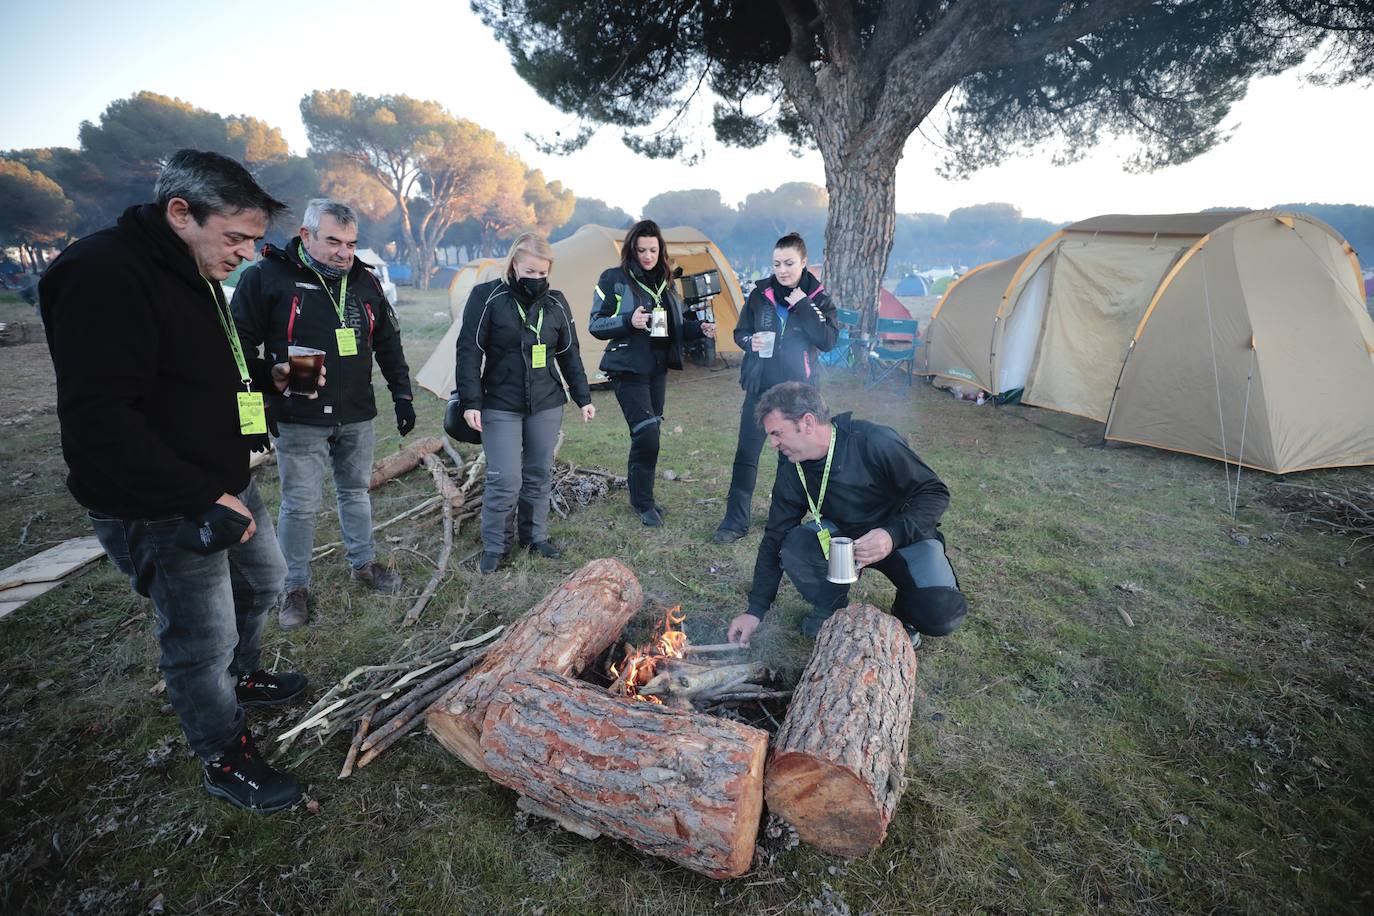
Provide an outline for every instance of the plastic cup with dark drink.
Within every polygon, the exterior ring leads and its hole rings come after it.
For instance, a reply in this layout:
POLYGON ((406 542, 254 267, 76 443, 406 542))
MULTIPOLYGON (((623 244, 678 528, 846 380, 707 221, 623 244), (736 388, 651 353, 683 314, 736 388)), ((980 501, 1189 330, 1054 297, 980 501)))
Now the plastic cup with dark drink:
POLYGON ((325 351, 292 345, 288 350, 289 367, 288 382, 288 390, 292 395, 312 396, 317 393, 319 376, 323 366, 325 351))

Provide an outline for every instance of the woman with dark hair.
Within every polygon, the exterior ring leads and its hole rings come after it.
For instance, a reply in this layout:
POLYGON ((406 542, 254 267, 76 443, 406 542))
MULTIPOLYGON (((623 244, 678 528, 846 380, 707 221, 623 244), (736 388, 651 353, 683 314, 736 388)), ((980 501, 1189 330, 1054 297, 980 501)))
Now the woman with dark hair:
POLYGON ((684 341, 715 336, 715 325, 684 314, 673 286, 674 272, 660 228, 652 220, 642 220, 630 228, 622 248, 620 266, 604 270, 596 285, 589 331, 596 338, 609 341, 599 367, 611 380, 631 435, 627 476, 631 505, 646 527, 662 526, 662 509, 654 502, 654 484, 666 390, 666 370, 683 368, 682 347, 684 341))
POLYGON ((745 394, 725 515, 712 539, 717 543, 729 543, 744 537, 748 531, 759 456, 766 436, 754 413, 760 396, 774 385, 794 381, 817 385, 818 353, 832 350, 839 335, 835 309, 822 285, 807 268, 806 244, 795 231, 778 240, 773 251, 773 275, 759 282, 751 292, 734 331, 734 338, 746 355, 741 367, 741 385, 745 394))
POLYGON ((481 520, 482 553, 478 569, 483 575, 494 572, 509 549, 509 523, 512 510, 517 511, 519 543, 528 551, 553 560, 562 553, 549 539, 547 527, 553 460, 568 387, 585 423, 595 416, 570 309, 562 292, 550 289, 547 278, 553 266, 554 254, 544 237, 525 232, 512 243, 503 278, 475 286, 468 298, 456 347, 456 393, 464 424, 480 433, 487 461, 481 520))

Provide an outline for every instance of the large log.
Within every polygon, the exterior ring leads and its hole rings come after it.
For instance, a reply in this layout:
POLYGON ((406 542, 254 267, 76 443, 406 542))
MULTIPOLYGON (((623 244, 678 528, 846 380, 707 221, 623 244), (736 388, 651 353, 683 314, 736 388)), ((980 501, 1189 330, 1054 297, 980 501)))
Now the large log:
POLYGON ((488 775, 536 804, 526 809, 549 816, 583 836, 606 835, 714 878, 733 878, 749 870, 761 814, 763 770, 768 738, 765 732, 728 720, 618 697, 569 678, 531 672, 512 678, 488 708, 481 743, 488 775))
POLYGON ((793 825, 801 839, 826 851, 848 857, 863 856, 880 846, 906 783, 905 772, 917 663, 910 639, 897 619, 869 605, 853 605, 835 614, 820 631, 812 657, 801 678, 777 736, 765 781, 765 794, 769 809, 793 825))
POLYGON ((510 676, 527 671, 544 671, 559 675, 578 674, 619 637, 626 624, 643 603, 643 592, 631 569, 614 559, 598 559, 585 564, 530 610, 488 650, 481 664, 430 707, 425 723, 445 747, 475 769, 484 769, 479 743, 487 707, 510 676))
POLYGON ((437 453, 444 445, 441 437, 428 437, 416 441, 395 453, 379 460, 374 463, 369 484, 369 489, 375 489, 383 483, 408 472, 419 466, 425 455, 437 453))

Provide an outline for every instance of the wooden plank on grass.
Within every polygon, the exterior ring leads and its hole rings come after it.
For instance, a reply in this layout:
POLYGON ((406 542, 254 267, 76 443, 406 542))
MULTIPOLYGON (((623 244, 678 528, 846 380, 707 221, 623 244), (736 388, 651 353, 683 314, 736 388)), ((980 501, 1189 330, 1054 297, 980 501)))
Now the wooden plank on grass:
POLYGON ((54 588, 68 577, 82 570, 105 554, 96 537, 88 536, 67 541, 20 562, 0 572, 0 618, 5 617, 29 600, 54 588))

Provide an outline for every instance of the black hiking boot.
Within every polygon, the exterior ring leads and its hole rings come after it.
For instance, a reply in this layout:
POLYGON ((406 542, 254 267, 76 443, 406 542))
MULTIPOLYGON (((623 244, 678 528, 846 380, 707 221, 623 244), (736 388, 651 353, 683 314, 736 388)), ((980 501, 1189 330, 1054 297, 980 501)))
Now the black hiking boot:
POLYGON ((269 813, 287 808, 301 799, 303 792, 297 779, 289 774, 277 771, 260 758, 250 734, 245 731, 232 742, 218 759, 204 765, 203 782, 208 793, 239 808, 260 813, 269 813))
POLYGON ((236 683, 235 690, 239 705, 246 707, 265 707, 289 704, 300 697, 308 686, 307 678, 302 674, 291 672, 273 674, 260 669, 249 674, 242 675, 236 683))
POLYGON ((522 545, 527 552, 535 554, 548 559, 557 559, 562 557, 562 549, 549 540, 539 542, 533 542, 522 545))

